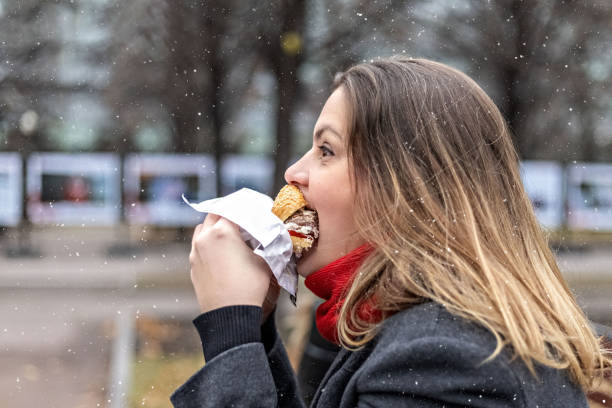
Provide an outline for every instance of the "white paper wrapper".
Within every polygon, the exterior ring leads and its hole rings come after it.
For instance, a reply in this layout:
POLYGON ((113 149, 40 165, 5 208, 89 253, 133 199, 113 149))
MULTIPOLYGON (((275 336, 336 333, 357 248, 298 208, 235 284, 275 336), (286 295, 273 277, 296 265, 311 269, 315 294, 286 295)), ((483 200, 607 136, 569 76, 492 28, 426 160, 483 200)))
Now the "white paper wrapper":
POLYGON ((212 213, 223 217, 238 225, 243 239, 255 253, 263 258, 269 266, 280 286, 286 290, 290 295, 295 306, 298 278, 295 257, 292 257, 292 243, 287 229, 283 222, 271 212, 273 199, 261 193, 247 188, 244 188, 224 197, 207 200, 199 203, 191 203, 183 196, 183 200, 196 211, 204 213, 212 213))

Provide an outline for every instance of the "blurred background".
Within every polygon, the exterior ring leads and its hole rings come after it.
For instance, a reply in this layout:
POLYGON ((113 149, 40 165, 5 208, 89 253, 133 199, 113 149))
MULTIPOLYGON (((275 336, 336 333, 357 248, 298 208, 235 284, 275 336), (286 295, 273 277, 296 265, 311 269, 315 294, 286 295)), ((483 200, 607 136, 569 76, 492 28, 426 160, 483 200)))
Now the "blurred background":
MULTIPOLYGON (((313 125, 328 94, 334 74, 357 62, 398 54, 435 59, 467 72, 493 98, 514 131, 514 141, 521 158, 524 183, 569 284, 591 321, 612 325, 612 3, 607 0, 580 2, 504 0, 377 0, 364 3, 352 0, 279 0, 266 2, 165 0, 131 1, 105 0, 0 0, 0 367, 0 394, 6 407, 168 407, 170 394, 204 363, 198 336, 190 321, 199 314, 189 277, 188 253, 193 226, 203 219, 181 201, 181 193, 195 201, 222 196, 245 186, 273 196, 283 184, 283 170, 310 147, 313 125)), ((310 328, 310 310, 316 299, 302 288, 296 310, 283 296, 277 318, 293 364, 298 367, 310 328)), ((598 398, 592 406, 612 406, 612 399, 598 398)))

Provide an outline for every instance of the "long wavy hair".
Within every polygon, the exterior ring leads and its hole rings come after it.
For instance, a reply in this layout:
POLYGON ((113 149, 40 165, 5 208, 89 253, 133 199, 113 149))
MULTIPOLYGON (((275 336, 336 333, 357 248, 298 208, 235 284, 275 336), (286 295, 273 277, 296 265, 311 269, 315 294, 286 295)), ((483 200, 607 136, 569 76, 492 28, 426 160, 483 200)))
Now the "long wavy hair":
POLYGON ((521 181, 518 156, 512 142, 510 130, 495 104, 473 80, 463 73, 446 65, 428 60, 396 56, 356 65, 335 77, 333 90, 341 86, 349 104, 349 129, 348 154, 352 181, 356 192, 355 219, 360 234, 373 244, 374 250, 361 266, 347 292, 339 317, 338 336, 342 346, 353 349, 361 347, 375 336, 380 325, 362 317, 358 311, 365 300, 374 301, 384 317, 426 300, 438 301, 450 312, 476 322, 490 330, 497 340, 496 349, 485 361, 492 359, 509 345, 535 375, 534 362, 569 371, 574 381, 584 389, 589 389, 604 369, 611 366, 610 355, 604 350, 562 276, 521 181))

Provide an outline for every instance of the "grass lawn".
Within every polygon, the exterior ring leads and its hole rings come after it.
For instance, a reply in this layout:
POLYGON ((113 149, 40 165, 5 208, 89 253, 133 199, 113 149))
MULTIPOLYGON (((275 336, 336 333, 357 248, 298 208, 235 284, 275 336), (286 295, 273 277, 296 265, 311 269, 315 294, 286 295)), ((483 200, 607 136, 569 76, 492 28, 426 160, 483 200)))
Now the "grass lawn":
POLYGON ((194 354, 167 355, 137 356, 133 364, 133 373, 131 390, 129 398, 129 407, 167 408, 172 406, 169 399, 170 395, 192 375, 204 365, 203 355, 199 352, 194 354))

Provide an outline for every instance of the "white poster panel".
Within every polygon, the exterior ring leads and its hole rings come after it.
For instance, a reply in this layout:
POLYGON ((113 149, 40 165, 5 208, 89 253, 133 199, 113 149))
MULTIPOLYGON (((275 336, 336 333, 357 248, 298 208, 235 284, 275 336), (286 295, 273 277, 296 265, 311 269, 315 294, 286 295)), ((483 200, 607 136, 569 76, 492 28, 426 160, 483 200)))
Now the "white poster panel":
POLYGON ((525 189, 532 203, 536 215, 541 225, 546 228, 551 229, 560 228, 563 220, 564 203, 563 202, 563 171, 562 167, 559 163, 548 161, 523 161, 520 167, 522 179, 525 189))
POLYGON ((22 161, 19 153, 13 152, 2 152, 0 155, 0 226, 7 226, 14 227, 18 225, 21 219, 23 202, 22 195, 22 161))
POLYGON ((227 155, 224 159, 221 167, 222 173, 222 183, 221 194, 226 195, 243 188, 249 188, 264 194, 270 194, 273 187, 273 183, 274 161, 268 157, 253 155, 227 155))
POLYGON ((167 226, 193 226, 203 221, 203 216, 192 209, 181 198, 182 193, 192 202, 201 201, 215 197, 216 189, 214 159, 208 155, 166 154, 131 154, 126 157, 124 165, 125 175, 124 189, 125 193, 125 211, 126 221, 131 224, 167 226))
POLYGON ((576 163, 569 166, 568 171, 568 224, 569 228, 605 231, 612 231, 612 165, 608 164, 582 163, 576 163))
POLYGON ((109 153, 32 153, 27 162, 27 192, 28 200, 27 211, 29 219, 36 224, 76 225, 113 225, 119 222, 120 188, 119 172, 120 161, 117 155, 109 153))

